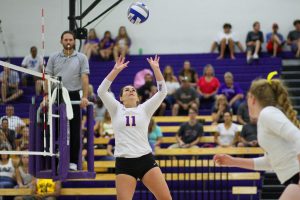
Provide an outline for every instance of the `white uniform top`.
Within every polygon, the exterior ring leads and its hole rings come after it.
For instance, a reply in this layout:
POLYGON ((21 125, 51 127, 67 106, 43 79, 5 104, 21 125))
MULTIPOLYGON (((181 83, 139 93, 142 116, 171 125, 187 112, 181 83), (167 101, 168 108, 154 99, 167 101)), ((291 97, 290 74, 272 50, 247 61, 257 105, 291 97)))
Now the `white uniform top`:
POLYGON ((277 175, 282 184, 300 171, 299 161, 296 156, 300 154, 300 130, 286 117, 284 113, 277 108, 272 106, 268 106, 263 109, 260 113, 257 124, 258 138, 258 142, 261 147, 266 151, 265 156, 257 158, 254 158, 254 168, 257 170, 268 170, 273 169, 277 175))
POLYGON ((97 91, 98 94, 111 116, 112 120, 116 143, 114 155, 117 157, 133 158, 140 157, 149 153, 152 151, 148 141, 148 126, 151 118, 153 114, 157 109, 160 105, 166 96, 167 92, 166 86, 164 81, 158 81, 158 92, 147 101, 133 108, 127 108, 113 97, 108 91, 109 88, 112 82, 106 79, 104 79, 97 91))
POLYGON ((237 133, 239 131, 238 126, 237 124, 233 123, 232 123, 230 128, 228 129, 227 130, 224 123, 220 123, 222 124, 218 124, 216 130, 220 135, 219 137, 219 141, 221 145, 230 145, 232 144, 237 133))

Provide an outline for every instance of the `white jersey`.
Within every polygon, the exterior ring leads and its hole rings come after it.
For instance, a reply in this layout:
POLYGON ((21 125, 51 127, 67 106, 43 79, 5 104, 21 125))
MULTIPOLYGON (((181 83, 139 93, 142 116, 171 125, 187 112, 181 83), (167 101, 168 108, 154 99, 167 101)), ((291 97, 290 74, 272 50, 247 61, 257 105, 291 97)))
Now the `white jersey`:
POLYGON ((300 131, 284 114, 284 113, 277 108, 272 106, 268 106, 263 109, 260 113, 257 124, 258 138, 258 142, 261 147, 266 151, 265 156, 254 159, 254 168, 257 170, 268 170, 272 169, 277 175, 281 183, 283 183, 299 172, 300 170, 299 162, 297 157, 300 153, 300 131))
POLYGON ((105 106, 110 114, 111 115, 116 144, 114 153, 115 157, 136 158, 152 152, 151 148, 148 141, 148 126, 151 118, 153 114, 157 109, 160 105, 166 96, 167 92, 166 85, 164 81, 158 81, 158 92, 147 101, 133 108, 127 108, 113 97, 108 91, 109 88, 112 82, 106 79, 104 79, 97 91, 98 95, 102 100, 105 106))

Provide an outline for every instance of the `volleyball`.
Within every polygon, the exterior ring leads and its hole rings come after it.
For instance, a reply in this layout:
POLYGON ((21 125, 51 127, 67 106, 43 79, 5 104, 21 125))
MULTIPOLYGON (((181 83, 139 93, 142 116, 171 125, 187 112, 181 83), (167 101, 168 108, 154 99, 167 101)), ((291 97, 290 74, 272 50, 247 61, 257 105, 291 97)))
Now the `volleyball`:
POLYGON ((139 24, 144 22, 148 19, 149 15, 149 10, 147 6, 144 3, 140 2, 133 2, 128 9, 128 11, 127 15, 130 22, 134 24, 139 24))

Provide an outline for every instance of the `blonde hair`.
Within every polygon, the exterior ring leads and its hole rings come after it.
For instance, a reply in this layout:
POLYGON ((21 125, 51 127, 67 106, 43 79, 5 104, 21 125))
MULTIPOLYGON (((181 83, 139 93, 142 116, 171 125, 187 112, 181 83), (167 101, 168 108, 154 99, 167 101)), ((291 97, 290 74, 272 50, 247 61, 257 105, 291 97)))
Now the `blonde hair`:
POLYGON ((288 94, 287 88, 284 85, 281 80, 277 79, 273 79, 269 82, 265 79, 257 79, 252 82, 249 92, 256 98, 262 107, 270 106, 274 106, 277 107, 282 110, 282 111, 288 118, 296 127, 300 127, 300 123, 297 118, 297 111, 294 110, 288 94))

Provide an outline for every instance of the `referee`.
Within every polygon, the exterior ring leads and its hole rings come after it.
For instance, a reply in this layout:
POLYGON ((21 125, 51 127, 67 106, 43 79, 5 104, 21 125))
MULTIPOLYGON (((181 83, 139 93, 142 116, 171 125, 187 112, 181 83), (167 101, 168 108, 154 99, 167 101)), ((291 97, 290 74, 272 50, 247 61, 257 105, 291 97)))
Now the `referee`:
MULTIPOLYGON (((80 101, 80 96, 79 91, 82 90, 82 96, 80 105, 72 105, 74 116, 72 120, 70 120, 70 167, 69 165, 70 170, 77 170, 77 166, 79 157, 80 143, 81 122, 80 113, 80 107, 83 108, 88 105, 88 98, 87 100, 88 93, 89 77, 88 79, 89 71, 89 66, 87 57, 83 54, 75 50, 75 36, 73 32, 69 31, 64 31, 61 36, 61 43, 63 47, 62 51, 54 53, 50 56, 46 68, 46 74, 53 76, 60 76, 62 79, 63 86, 68 90, 71 101, 80 101)), ((47 86, 46 89, 47 92, 47 86)))

